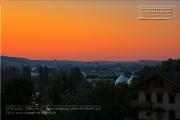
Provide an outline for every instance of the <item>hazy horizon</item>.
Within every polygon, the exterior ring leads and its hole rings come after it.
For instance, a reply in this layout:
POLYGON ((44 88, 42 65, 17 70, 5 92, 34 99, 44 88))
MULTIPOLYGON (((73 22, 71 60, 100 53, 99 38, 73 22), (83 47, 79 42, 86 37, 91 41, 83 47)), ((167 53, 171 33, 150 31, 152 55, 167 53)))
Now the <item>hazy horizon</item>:
MULTIPOLYGON (((73 61, 88 62, 101 61, 105 61, 109 62, 107 61, 112 62, 132 62, 144 60, 147 61, 145 60, 149 61, 147 60, 152 61, 161 61, 171 59, 169 58, 160 60, 154 59, 145 59, 131 60, 104 60, 106 59, 102 60, 104 59, 100 60, 88 60, 90 61, 86 60, 81 60, 67 59, 58 59, 54 58, 50 59, 36 59, 20 56, 13 56, 1 55, 0 57, 4 56, 5 57, 20 58, 31 60, 41 60, 50 61, 54 60, 59 61, 73 61)), ((171 58, 174 59, 180 59, 180 57, 178 58, 171 58)))

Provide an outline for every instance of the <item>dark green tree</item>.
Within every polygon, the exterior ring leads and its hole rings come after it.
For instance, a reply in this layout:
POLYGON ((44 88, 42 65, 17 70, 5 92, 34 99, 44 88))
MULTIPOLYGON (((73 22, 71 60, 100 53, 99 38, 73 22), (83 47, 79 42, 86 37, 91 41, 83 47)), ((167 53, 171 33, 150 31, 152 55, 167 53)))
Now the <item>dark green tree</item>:
POLYGON ((59 97, 60 93, 62 93, 63 88, 62 83, 61 74, 58 74, 54 80, 52 85, 50 89, 49 87, 48 94, 48 99, 50 103, 51 101, 50 105, 52 103, 54 105, 60 104, 61 100, 60 102, 60 95, 59 97))
POLYGON ((5 71, 1 66, 1 82, 5 81, 5 71))
POLYGON ((69 77, 67 81, 67 89, 72 90, 70 91, 75 91, 75 88, 74 83, 71 77, 69 77))
POLYGON ((180 71, 180 59, 171 59, 170 57, 170 59, 163 61, 162 62, 161 67, 163 71, 180 71))
POLYGON ((49 78, 48 74, 49 76, 49 71, 48 67, 45 66, 43 69, 43 82, 44 80, 43 84, 47 86, 49 83, 49 78))
POLYGON ((62 72, 61 77, 62 91, 65 91, 67 89, 68 77, 67 78, 68 75, 64 72, 62 72))
POLYGON ((39 84, 41 84, 45 86, 49 86, 50 82, 49 78, 50 80, 49 75, 49 71, 48 67, 44 66, 45 67, 39 66, 38 70, 39 76, 38 74, 39 84))
POLYGON ((5 120, 12 119, 17 120, 21 120, 24 116, 23 114, 22 116, 16 115, 6 115, 6 106, 9 105, 30 105, 31 103, 31 97, 33 93, 34 88, 34 84, 32 82, 25 78, 14 78, 1 84, 1 93, 2 107, 1 111, 2 115, 2 119, 5 120))
POLYGON ((126 114, 127 110, 127 102, 125 101, 127 96, 128 90, 128 85, 123 83, 122 84, 114 85, 110 84, 110 82, 100 81, 98 81, 96 86, 93 91, 93 103, 97 105, 101 105, 101 110, 99 111, 94 111, 94 113, 93 115, 95 120, 107 120, 111 119, 112 120, 123 119, 126 114))
POLYGON ((9 71, 8 67, 5 68, 5 74, 4 72, 5 76, 5 80, 10 80, 9 71))
MULTIPOLYGON (((63 92, 63 94, 60 94, 61 100, 61 104, 64 105, 72 105, 72 107, 75 105, 79 105, 81 106, 86 105, 90 105, 91 103, 91 90, 87 90, 87 89, 81 87, 77 87, 76 90, 77 91, 72 91, 68 89, 63 92)), ((83 111, 76 110, 74 111, 69 111, 60 113, 63 118, 64 120, 64 118, 77 120, 81 119, 82 120, 86 120, 90 118, 90 115, 91 111, 87 111, 81 110, 83 111)))
POLYGON ((72 78, 72 82, 73 81, 75 86, 76 86, 80 85, 83 79, 84 79, 82 74, 79 68, 77 67, 73 67, 72 69, 71 67, 70 77, 72 78))
POLYGON ((55 78, 51 87, 50 89, 49 87, 48 94, 48 99, 54 104, 59 104, 61 103, 61 99, 60 94, 63 94, 66 90, 75 91, 74 83, 73 83, 72 79, 68 74, 64 72, 59 72, 61 73, 57 74, 56 78, 55 78))
POLYGON ((24 66, 23 65, 22 70, 21 76, 24 78, 26 78, 30 80, 31 78, 31 70, 30 66, 24 66))
POLYGON ((14 78, 12 77, 17 78, 18 76, 18 71, 17 67, 13 66, 11 69, 12 75, 11 77, 14 78))
POLYGON ((5 105, 27 105, 31 103, 31 96, 33 92, 34 88, 34 84, 32 82, 25 78, 13 78, 9 81, 5 81, 7 82, 2 83, 1 87, 2 93, 2 102, 5 103, 7 104, 5 105))
POLYGON ((41 85, 43 82, 43 67, 41 66, 39 66, 38 70, 39 76, 38 74, 39 82, 41 85))
POLYGON ((8 67, 2 68, 1 66, 1 75, 2 77, 1 78, 2 82, 8 80, 13 79, 11 78, 16 78, 20 77, 20 75, 19 68, 18 68, 14 66, 12 67, 8 67))

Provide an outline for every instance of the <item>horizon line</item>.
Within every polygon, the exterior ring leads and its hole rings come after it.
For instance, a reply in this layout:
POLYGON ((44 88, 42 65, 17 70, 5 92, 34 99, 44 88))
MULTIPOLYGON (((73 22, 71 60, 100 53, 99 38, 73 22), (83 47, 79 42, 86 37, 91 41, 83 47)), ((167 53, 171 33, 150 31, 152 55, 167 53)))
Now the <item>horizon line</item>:
POLYGON ((82 62, 95 62, 100 61, 104 62, 102 61, 107 62, 131 62, 146 61, 161 61, 171 59, 180 59, 180 58, 171 58, 158 60, 156 59, 146 59, 132 60, 104 60, 106 59, 102 60, 80 60, 66 59, 55 59, 57 58, 51 59, 33 59, 24 57, 14 56, 0 55, 0 57, 4 57, 2 56, 7 57, 18 58, 32 60, 37 60, 52 61, 54 60, 59 61, 75 61, 79 62, 77 61, 82 62))

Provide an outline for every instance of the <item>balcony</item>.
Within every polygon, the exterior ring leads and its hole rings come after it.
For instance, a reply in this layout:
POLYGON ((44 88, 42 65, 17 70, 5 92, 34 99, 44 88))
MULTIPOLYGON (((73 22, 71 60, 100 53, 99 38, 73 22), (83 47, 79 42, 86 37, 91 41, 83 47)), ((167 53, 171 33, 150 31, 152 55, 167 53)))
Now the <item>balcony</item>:
POLYGON ((132 108, 146 109, 150 109, 151 105, 151 103, 149 102, 140 101, 136 100, 131 100, 130 105, 132 108))

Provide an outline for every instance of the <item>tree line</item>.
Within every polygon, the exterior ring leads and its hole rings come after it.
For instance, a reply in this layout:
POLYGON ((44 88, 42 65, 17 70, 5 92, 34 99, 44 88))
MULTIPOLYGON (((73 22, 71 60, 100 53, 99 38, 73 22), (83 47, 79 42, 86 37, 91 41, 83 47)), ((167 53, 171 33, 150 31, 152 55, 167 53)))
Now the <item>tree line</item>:
POLYGON ((31 67, 29 66, 23 66, 22 68, 13 66, 9 67, 1 67, 1 81, 3 82, 9 80, 13 78, 26 78, 30 80, 35 80, 33 81, 37 80, 38 82, 39 83, 44 85, 48 85, 49 83, 49 71, 48 67, 44 66, 45 67, 39 66, 37 67, 38 71, 38 75, 37 78, 35 78, 31 77, 31 67))
POLYGON ((13 66, 11 67, 4 67, 6 68, 1 67, 1 81, 3 82, 7 80, 9 80, 13 78, 24 78, 31 79, 31 68, 29 66, 25 66, 21 68, 20 68, 13 66))

